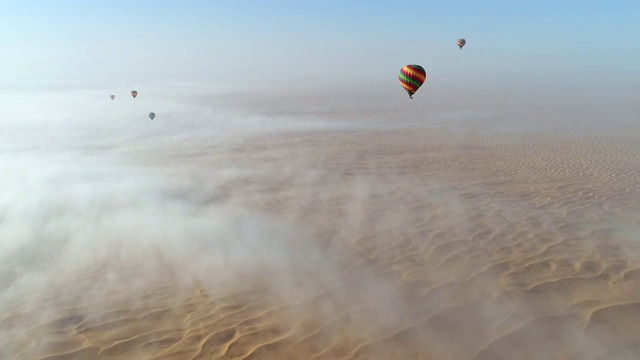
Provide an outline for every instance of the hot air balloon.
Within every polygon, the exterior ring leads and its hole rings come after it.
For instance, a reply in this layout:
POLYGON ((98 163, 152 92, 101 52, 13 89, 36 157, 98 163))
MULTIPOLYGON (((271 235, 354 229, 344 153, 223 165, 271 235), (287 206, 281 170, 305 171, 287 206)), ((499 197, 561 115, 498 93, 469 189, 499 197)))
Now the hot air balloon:
POLYGON ((409 64, 411 65, 406 65, 401 69, 398 77, 401 85, 407 92, 409 95, 410 99, 413 99, 413 95, 421 86, 425 82, 426 78, 426 73, 423 67, 419 65, 409 64))
POLYGON ((113 100, 115 99, 115 95, 110 95, 110 99, 113 100))
POLYGON ((134 99, 135 99, 138 94, 139 93, 135 90, 131 91, 131 94, 134 99))
POLYGON ((457 45, 458 45, 460 49, 466 44, 466 40, 464 39, 458 39, 457 41, 457 45))
POLYGON ((149 118, 153 121, 155 117, 155 113, 154 112, 150 112, 148 116, 149 116, 149 118))

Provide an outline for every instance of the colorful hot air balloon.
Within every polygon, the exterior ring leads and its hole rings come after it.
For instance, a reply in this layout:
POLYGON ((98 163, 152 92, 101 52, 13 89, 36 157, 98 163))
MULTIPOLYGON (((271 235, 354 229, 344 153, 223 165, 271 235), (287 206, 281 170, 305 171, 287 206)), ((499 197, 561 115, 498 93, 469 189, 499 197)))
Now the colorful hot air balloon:
POLYGON ((155 117, 155 113, 154 112, 150 112, 148 116, 149 116, 149 118, 153 121, 155 117))
POLYGON ((113 100, 115 99, 115 95, 110 95, 110 99, 113 100))
POLYGON ((425 82, 426 78, 426 73, 423 67, 419 65, 409 64, 411 65, 406 65, 401 69, 398 77, 401 85, 407 92, 412 100, 413 99, 413 95, 421 86, 425 82))
POLYGON ((457 41, 457 45, 458 45, 460 49, 466 44, 466 40, 464 39, 458 39, 457 41))
POLYGON ((134 99, 135 99, 138 94, 139 93, 135 90, 131 91, 131 94, 134 99))

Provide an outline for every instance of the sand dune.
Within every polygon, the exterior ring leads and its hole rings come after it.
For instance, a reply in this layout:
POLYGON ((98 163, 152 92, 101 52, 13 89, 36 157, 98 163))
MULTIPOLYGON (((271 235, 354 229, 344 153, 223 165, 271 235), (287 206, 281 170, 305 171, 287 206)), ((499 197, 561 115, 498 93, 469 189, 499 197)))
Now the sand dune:
MULTIPOLYGON (((308 235, 285 245, 301 264, 235 268, 234 272, 210 271, 213 284, 184 283, 179 276, 163 276, 143 285, 135 295, 117 296, 107 292, 99 302, 84 295, 96 292, 108 275, 97 268, 28 296, 30 301, 7 303, 0 313, 0 327, 4 334, 0 352, 17 359, 422 359, 636 359, 640 357, 640 247, 638 236, 640 192, 640 150, 635 133, 569 134, 558 130, 499 134, 456 132, 444 126, 424 129, 297 133, 252 138, 232 148, 211 146, 199 154, 183 147, 169 148, 150 160, 133 151, 129 156, 151 167, 180 167, 185 171, 234 167, 247 171, 213 185, 197 177, 182 183, 183 195, 198 187, 202 207, 243 208, 305 230, 308 235)), ((112 265, 127 269, 127 277, 141 277, 170 266, 171 258, 158 260, 156 268, 137 268, 128 262, 112 265)))

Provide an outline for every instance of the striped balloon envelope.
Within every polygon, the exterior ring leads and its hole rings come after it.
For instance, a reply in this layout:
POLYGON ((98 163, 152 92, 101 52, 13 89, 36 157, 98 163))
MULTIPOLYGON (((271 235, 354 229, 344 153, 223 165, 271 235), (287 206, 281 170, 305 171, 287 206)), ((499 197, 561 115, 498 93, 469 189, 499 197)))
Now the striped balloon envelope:
POLYGON ((425 82, 426 78, 426 73, 423 67, 419 65, 409 64, 411 65, 406 65, 401 69, 398 77, 401 85, 407 92, 412 100, 413 99, 413 95, 421 86, 425 82))
POLYGON ((466 40, 464 39, 459 39, 458 38, 457 43, 460 49, 466 44, 466 40))

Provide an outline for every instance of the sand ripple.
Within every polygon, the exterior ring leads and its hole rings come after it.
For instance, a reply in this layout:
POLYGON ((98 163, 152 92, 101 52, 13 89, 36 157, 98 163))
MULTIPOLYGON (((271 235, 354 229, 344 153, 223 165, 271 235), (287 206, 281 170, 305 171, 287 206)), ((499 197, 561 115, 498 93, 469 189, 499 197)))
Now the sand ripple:
POLYGON ((537 133, 526 136, 456 133, 449 130, 422 130, 297 134, 257 138, 232 149, 219 149, 225 156, 183 156, 178 148, 173 155, 182 166, 234 166, 251 168, 255 175, 232 179, 211 189, 209 206, 236 206, 271 215, 307 229, 330 267, 290 274, 284 287, 269 273, 249 272, 236 288, 183 285, 171 279, 152 285, 138 297, 93 309, 76 296, 100 282, 101 272, 86 275, 84 283, 75 282, 76 290, 34 294, 28 305, 10 304, 0 313, 0 327, 12 336, 0 346, 13 349, 17 359, 346 359, 634 359, 640 357, 640 249, 637 237, 640 220, 640 150, 636 136, 537 133), (27 332, 11 333, 17 324, 28 327, 27 332), (43 309, 56 308, 55 314, 43 309))

